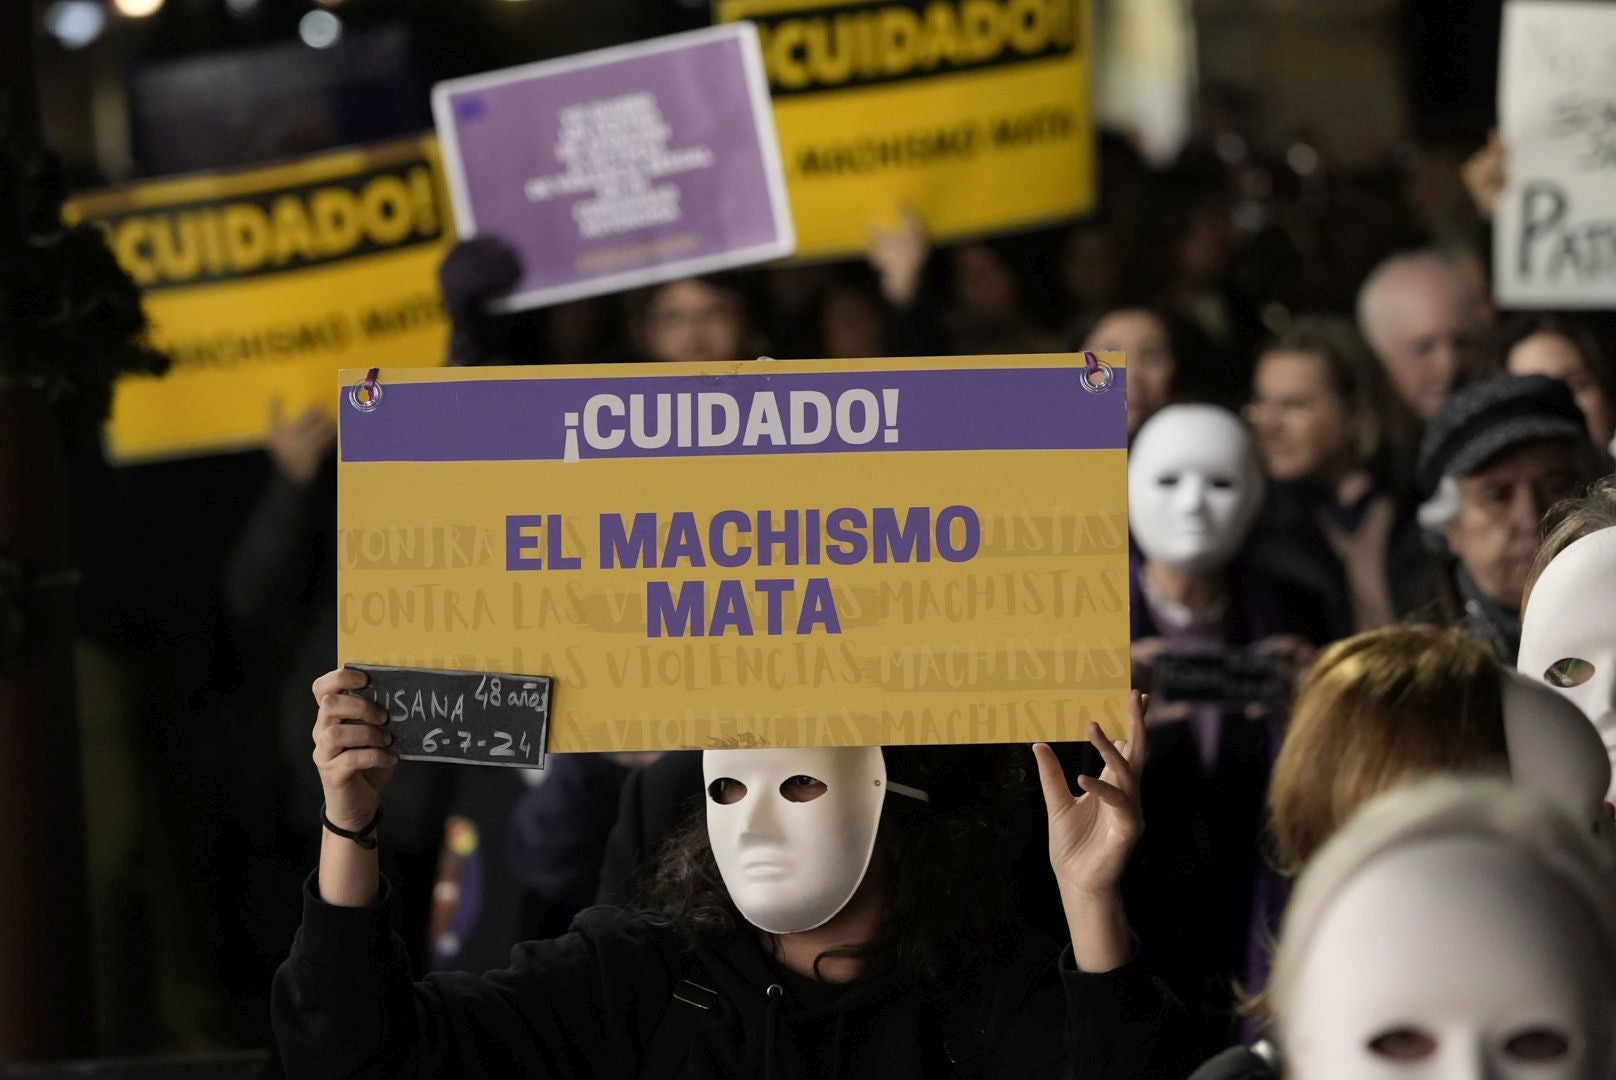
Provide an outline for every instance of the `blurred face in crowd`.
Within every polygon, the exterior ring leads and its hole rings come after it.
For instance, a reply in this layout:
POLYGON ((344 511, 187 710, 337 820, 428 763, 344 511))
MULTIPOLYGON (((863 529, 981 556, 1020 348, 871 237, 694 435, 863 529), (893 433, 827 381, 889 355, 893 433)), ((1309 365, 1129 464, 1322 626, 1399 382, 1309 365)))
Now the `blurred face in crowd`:
POLYGON ((826 358, 867 358, 887 355, 885 331, 881 312, 872 297, 856 289, 833 286, 825 296, 821 316, 821 338, 826 358))
POLYGON ((1365 304, 1363 334, 1382 364, 1399 397, 1423 419, 1432 417, 1472 368, 1478 335, 1483 327, 1482 312, 1465 293, 1453 272, 1435 258, 1404 261, 1383 271, 1365 304))
POLYGON ((1524 443, 1502 452, 1473 474, 1459 479, 1460 503, 1458 518, 1444 532, 1448 546, 1487 598, 1512 611, 1519 609, 1529 568, 1537 547, 1541 520, 1552 504, 1575 493, 1577 478, 1571 443, 1563 440, 1524 443))
POLYGON ((656 361, 722 361, 742 359, 745 316, 741 299, 734 293, 690 278, 658 287, 646 310, 644 331, 646 351, 649 359, 656 361))
POLYGON ((1295 984, 1281 1003, 1286 1074, 1298 1080, 1588 1080, 1610 1076, 1616 996, 1584 898, 1526 854, 1496 840, 1451 836, 1415 842, 1375 857, 1337 892, 1308 941, 1295 984))
POLYGON ((592 345, 599 339, 608 309, 597 300, 578 300, 541 309, 545 338, 549 343, 551 361, 558 363, 586 363, 597 359, 592 353, 592 345))
POLYGON ((954 249, 953 268, 956 298, 964 309, 975 318, 991 321, 1011 320, 1019 316, 1019 302, 1015 278, 1002 256, 987 243, 971 243, 954 249))
POLYGON ((1159 411, 1141 430, 1130 449, 1128 466, 1130 531, 1138 548, 1150 561, 1195 574, 1219 571, 1233 559, 1248 532, 1261 502, 1262 482, 1248 434, 1238 418, 1224 409, 1206 405, 1174 405, 1159 411))
POLYGON ((1187 222, 1179 250, 1179 266, 1184 284, 1191 288, 1209 288, 1215 286, 1225 273, 1228 263, 1231 244, 1231 229, 1227 209, 1220 200, 1208 200, 1198 206, 1187 222))
POLYGON ((1561 333, 1539 332, 1524 338, 1510 349, 1506 362, 1508 373, 1516 375, 1542 374, 1558 379, 1567 384, 1587 422, 1590 436, 1596 447, 1608 452, 1616 433, 1616 403, 1611 402, 1577 345, 1561 333))
POLYGON ((768 290, 768 302, 771 310, 790 319, 801 317, 811 309, 820 292, 831 283, 830 268, 823 264, 771 266, 763 278, 768 290))
POLYGON ((1170 396, 1175 364, 1167 329, 1153 313, 1144 309, 1119 309, 1102 317, 1082 344, 1082 349, 1088 351, 1121 351, 1127 355, 1127 420, 1130 437, 1151 416, 1167 404, 1170 396))
POLYGON ((1330 383, 1325 359, 1311 353, 1295 351, 1272 351, 1260 357, 1254 378, 1254 399, 1248 412, 1268 475, 1277 481, 1335 480, 1353 465, 1353 417, 1330 383))
POLYGON ((1093 310, 1109 301, 1116 289, 1118 260, 1112 255, 1112 242, 1106 230, 1098 224, 1090 223, 1072 229, 1063 246, 1060 266, 1061 278, 1068 300, 1082 310, 1093 310))

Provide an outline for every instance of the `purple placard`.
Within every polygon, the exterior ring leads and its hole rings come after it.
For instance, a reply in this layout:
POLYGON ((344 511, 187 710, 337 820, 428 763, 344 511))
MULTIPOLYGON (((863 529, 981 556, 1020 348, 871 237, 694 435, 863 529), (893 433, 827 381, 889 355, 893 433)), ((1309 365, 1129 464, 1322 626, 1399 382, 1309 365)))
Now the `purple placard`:
POLYGON ((1078 449, 1120 449, 1126 446, 1126 372, 1118 368, 1107 391, 1085 391, 1081 367, 1010 368, 1000 369, 900 370, 717 376, 619 377, 407 383, 386 386, 382 402, 371 412, 342 408, 341 451, 344 462, 557 460, 853 452, 1078 449))
POLYGON ((492 306, 512 311, 775 258, 792 253, 795 240, 756 30, 749 22, 687 33, 440 83, 433 89, 433 109, 460 236, 495 234, 515 248, 524 269, 515 289, 492 306))

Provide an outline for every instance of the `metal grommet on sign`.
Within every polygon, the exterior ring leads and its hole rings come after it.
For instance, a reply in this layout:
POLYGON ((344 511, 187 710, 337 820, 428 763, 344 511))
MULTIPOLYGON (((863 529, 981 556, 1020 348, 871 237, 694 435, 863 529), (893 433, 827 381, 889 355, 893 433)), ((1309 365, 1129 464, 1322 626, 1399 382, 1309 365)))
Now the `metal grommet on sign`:
POLYGON ((351 406, 361 412, 372 412, 379 404, 382 396, 382 388, 379 382, 379 368, 371 368, 362 383, 349 388, 348 399, 351 406))
POLYGON ((1099 360, 1094 353, 1085 351, 1086 368, 1080 377, 1083 388, 1090 393, 1102 393, 1108 390, 1114 382, 1115 372, 1111 366, 1099 360))

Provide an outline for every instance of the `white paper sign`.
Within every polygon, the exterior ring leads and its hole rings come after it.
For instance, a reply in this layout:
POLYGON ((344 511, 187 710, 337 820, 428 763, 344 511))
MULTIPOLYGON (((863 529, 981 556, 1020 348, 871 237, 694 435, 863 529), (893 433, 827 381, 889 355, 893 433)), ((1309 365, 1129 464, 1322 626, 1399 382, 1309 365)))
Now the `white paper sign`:
POLYGON ((1510 0, 1505 4, 1500 72, 1500 126, 1507 149, 1508 184, 1498 206, 1495 225, 1495 295, 1501 306, 1520 308, 1616 307, 1616 3, 1593 0, 1510 0))

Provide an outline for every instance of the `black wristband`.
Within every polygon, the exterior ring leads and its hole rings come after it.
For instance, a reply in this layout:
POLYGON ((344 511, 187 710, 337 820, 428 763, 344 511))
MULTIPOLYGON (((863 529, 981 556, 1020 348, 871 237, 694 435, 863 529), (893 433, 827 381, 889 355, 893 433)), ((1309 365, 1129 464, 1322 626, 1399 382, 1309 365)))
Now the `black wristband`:
POLYGON ((344 829, 334 824, 327 815, 325 804, 321 805, 321 822, 324 828, 336 835, 352 841, 365 850, 375 850, 378 845, 376 830, 382 818, 382 809, 379 805, 374 816, 364 828, 356 832, 344 829))

